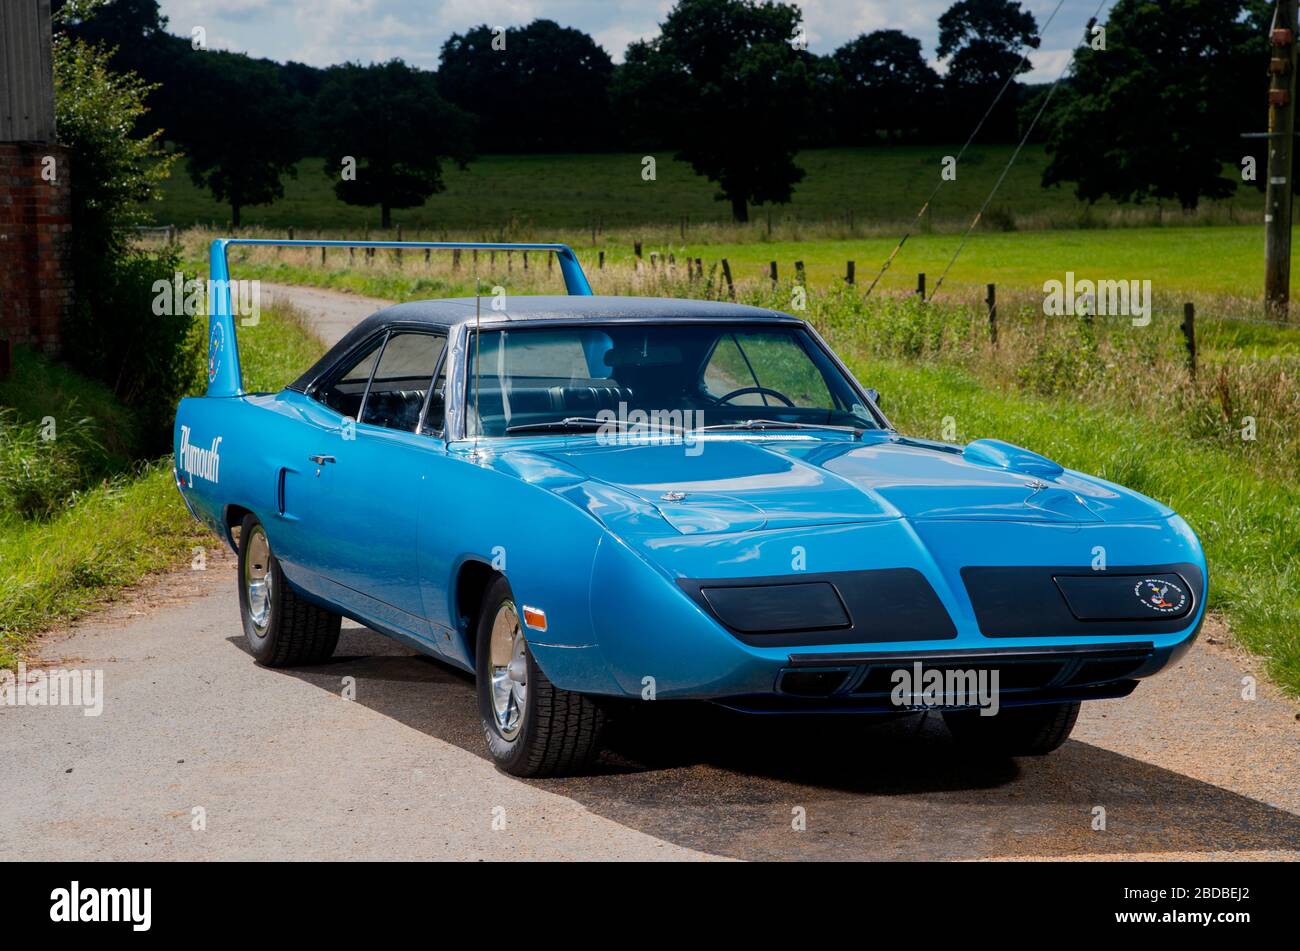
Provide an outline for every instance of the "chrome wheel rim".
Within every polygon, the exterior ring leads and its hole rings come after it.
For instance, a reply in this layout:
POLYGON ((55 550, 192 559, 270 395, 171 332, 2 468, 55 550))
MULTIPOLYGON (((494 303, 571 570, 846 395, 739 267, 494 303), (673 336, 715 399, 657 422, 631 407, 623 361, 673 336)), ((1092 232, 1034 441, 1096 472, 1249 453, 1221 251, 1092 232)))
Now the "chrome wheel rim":
POLYGON ((491 628, 490 655, 491 698, 496 729, 505 740, 513 740, 520 730, 527 697, 527 670, 526 643, 515 607, 512 602, 506 601, 499 606, 491 628))
POLYGON ((268 628, 272 610, 273 584, 270 569, 270 548, 264 530, 256 525, 250 532, 246 541, 247 549, 244 566, 244 580, 249 618, 258 636, 264 636, 268 628))

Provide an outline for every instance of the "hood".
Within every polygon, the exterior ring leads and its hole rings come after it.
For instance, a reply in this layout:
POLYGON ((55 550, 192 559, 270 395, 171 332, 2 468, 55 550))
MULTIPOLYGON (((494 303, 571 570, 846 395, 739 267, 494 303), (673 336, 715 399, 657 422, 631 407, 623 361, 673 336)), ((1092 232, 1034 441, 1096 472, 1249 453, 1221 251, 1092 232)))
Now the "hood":
POLYGON ((634 534, 662 533, 667 525, 681 534, 741 532, 907 518, 913 520, 996 520, 1066 524, 1140 521, 1167 518, 1172 511, 1138 494, 1106 482, 1066 470, 1037 454, 995 440, 981 440, 964 447, 914 440, 883 432, 865 434, 860 440, 836 436, 768 434, 706 439, 688 449, 680 445, 599 445, 593 439, 566 440, 564 446, 505 453, 500 460, 530 482, 540 482, 586 508, 610 528, 634 534))

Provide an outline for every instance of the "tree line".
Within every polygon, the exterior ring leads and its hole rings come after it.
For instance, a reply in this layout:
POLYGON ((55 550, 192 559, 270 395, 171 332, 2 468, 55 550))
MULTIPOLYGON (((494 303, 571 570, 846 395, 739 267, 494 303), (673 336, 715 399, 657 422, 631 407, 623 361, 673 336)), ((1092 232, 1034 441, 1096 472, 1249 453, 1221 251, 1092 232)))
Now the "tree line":
MULTIPOLYGON (((1017 142, 1049 92, 1016 79, 1030 70, 1028 55, 1041 44, 1038 21, 1016 0, 958 0, 940 16, 936 57, 946 67, 942 76, 929 63, 919 40, 895 29, 864 33, 825 56, 808 51, 798 6, 773 0, 678 0, 654 37, 630 44, 620 65, 586 33, 542 18, 520 27, 476 26, 445 41, 436 72, 395 61, 318 68, 205 49, 199 38, 173 35, 155 0, 55 0, 72 35, 115 49, 113 63, 152 84, 149 120, 186 156, 192 181, 229 205, 235 226, 244 207, 276 201, 303 158, 322 156, 340 201, 379 208, 382 227, 391 225, 391 210, 417 206, 442 189, 445 163, 466 164, 477 154, 669 150, 714 184, 738 221, 747 220, 751 205, 788 202, 803 174, 795 158, 802 148, 901 143, 961 143, 995 100, 980 130, 980 143, 1017 142)), ((1250 152, 1239 136, 1263 124, 1269 0, 1117 0, 1104 24, 1081 24, 1071 74, 1054 92, 1035 134, 1052 156, 1043 184, 1072 184, 1082 200, 1177 200, 1184 208, 1231 193, 1242 177, 1232 170, 1250 152)))

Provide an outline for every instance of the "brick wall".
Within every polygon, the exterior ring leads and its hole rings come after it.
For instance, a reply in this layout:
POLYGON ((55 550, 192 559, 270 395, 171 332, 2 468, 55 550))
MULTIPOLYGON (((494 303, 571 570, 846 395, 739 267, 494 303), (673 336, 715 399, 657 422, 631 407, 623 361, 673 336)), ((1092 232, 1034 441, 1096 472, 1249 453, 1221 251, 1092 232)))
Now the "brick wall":
POLYGON ((73 303, 73 289, 70 255, 70 192, 71 174, 66 151, 53 144, 0 142, 0 337, 7 337, 15 344, 32 344, 52 354, 60 349, 62 328, 73 303), (55 181, 51 182, 42 177, 45 156, 54 157, 55 181))

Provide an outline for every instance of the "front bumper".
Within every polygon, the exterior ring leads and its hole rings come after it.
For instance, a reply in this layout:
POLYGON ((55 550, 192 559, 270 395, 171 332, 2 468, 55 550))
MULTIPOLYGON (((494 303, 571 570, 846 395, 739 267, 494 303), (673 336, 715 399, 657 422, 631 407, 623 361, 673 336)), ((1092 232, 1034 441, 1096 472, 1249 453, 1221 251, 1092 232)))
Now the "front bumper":
POLYGON ((1124 695, 1137 680, 1157 673, 1188 650, 1204 621, 1207 575, 1199 543, 1180 517, 1131 525, 1047 526, 1018 523, 931 523, 921 526, 905 520, 674 540, 653 553, 606 536, 594 561, 591 579, 591 621, 596 643, 567 648, 558 642, 533 649, 548 678, 567 690, 619 696, 717 700, 738 708, 835 708, 897 711, 898 707, 871 686, 883 671, 914 663, 998 668, 1004 705, 1124 695), (1008 551, 1028 566, 1082 565, 1087 570, 1091 553, 1104 546, 1133 566, 1193 566, 1197 577, 1194 609, 1173 624, 1101 623, 1082 632, 1055 630, 1037 636, 1028 630, 1012 638, 985 633, 961 575, 963 566, 1005 563, 1008 551), (791 582, 810 577, 788 568, 793 549, 823 573, 905 568, 922 575, 951 619, 951 627, 870 628, 867 640, 847 640, 839 634, 768 642, 729 630, 685 589, 684 579, 778 577, 791 582), (681 565, 675 577, 654 566, 658 564, 681 565), (805 674, 822 670, 821 686, 805 674))

